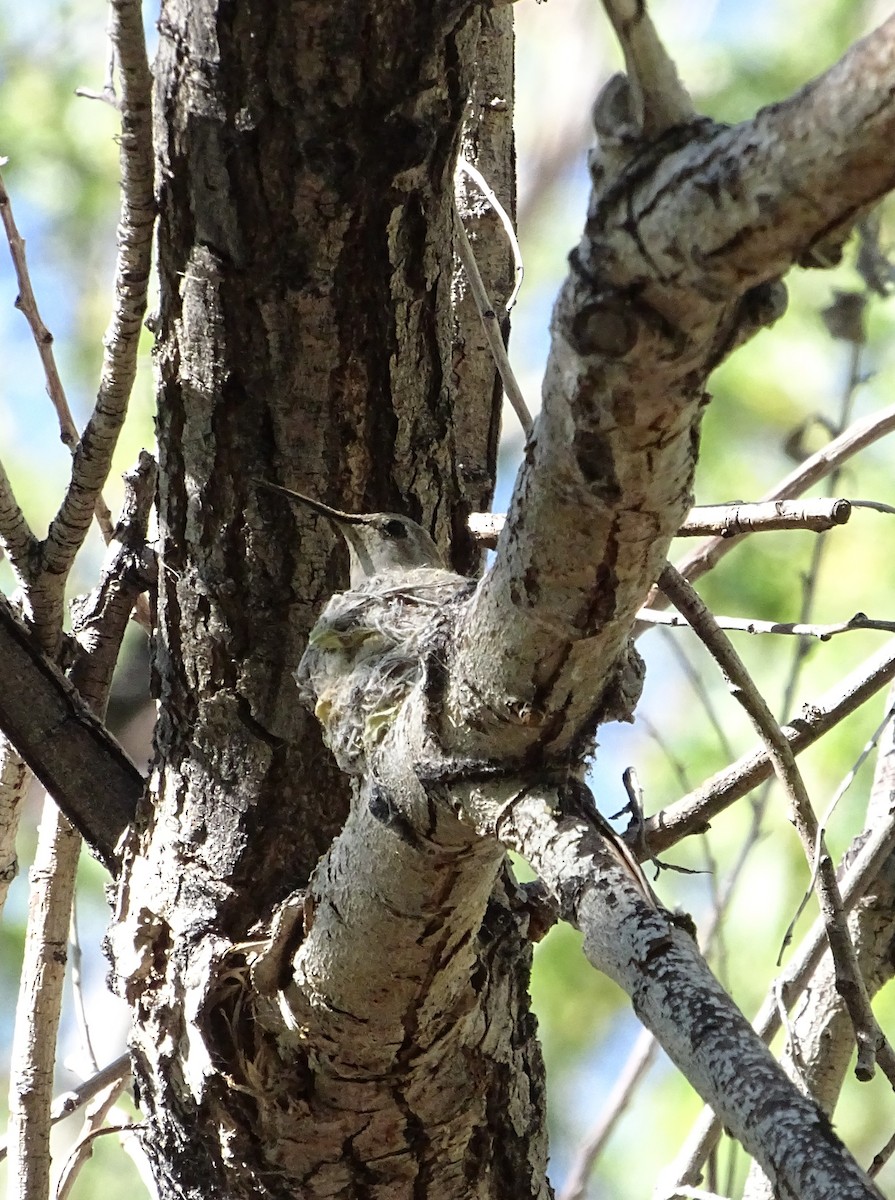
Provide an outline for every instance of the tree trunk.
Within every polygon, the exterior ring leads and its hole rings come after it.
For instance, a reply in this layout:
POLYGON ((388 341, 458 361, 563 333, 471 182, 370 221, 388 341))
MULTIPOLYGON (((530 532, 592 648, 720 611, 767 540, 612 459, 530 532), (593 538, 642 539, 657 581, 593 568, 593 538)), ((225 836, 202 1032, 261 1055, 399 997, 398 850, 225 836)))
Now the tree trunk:
MULTIPOLYGON (((528 1005, 529 944, 520 933, 526 922, 496 846, 487 847, 494 895, 478 895, 480 934, 463 952, 466 979, 449 1015, 473 1012, 476 1020, 453 1022, 450 1078, 432 1071, 424 1092, 408 1093, 418 1009, 433 980, 409 981, 404 1043, 336 1083, 320 1067, 318 1047, 277 1043, 282 1030, 250 984, 245 943, 264 939, 277 906, 302 887, 347 816, 347 784, 322 744, 317 721, 300 707, 292 676, 321 603, 343 579, 343 553, 325 524, 255 492, 253 478, 280 481, 343 507, 400 509, 424 521, 465 574, 477 568, 479 554, 465 527, 469 512, 489 507, 496 458, 499 389, 474 308, 453 302, 452 171, 461 136, 467 158, 478 157, 508 208, 512 208, 512 17, 461 6, 189 3, 171 0, 162 7, 156 95, 161 301, 158 319, 160 519, 163 541, 154 676, 160 710, 150 792, 129 849, 111 941, 118 988, 137 1012, 134 1045, 139 1097, 149 1119, 145 1141, 165 1196, 234 1196, 315 1194, 539 1195, 546 1190, 542 1069, 528 1005)), ((482 269, 498 296, 512 285, 510 254, 494 236, 482 269)), ((420 921, 438 934, 429 878, 420 897, 420 921)), ((497 220, 485 214, 478 229, 487 238, 497 220)), ((464 880, 447 864, 455 891, 464 880)))

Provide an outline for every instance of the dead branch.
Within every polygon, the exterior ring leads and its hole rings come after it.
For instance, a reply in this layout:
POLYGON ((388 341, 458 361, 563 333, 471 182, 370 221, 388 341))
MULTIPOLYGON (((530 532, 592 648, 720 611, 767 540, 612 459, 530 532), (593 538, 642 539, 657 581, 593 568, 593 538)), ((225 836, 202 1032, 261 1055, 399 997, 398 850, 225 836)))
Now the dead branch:
MULTIPOLYGON (((694 506, 677 531, 676 537, 704 536, 710 532, 723 538, 738 537, 746 533, 800 529, 821 532, 848 521, 852 506, 877 507, 875 503, 823 498, 797 504, 783 501, 694 506)), ((480 544, 490 549, 494 549, 506 519, 505 514, 472 513, 467 521, 470 531, 480 544)))
MULTIPOLYGON (((794 499, 841 466, 853 456, 895 430, 895 404, 856 421, 827 445, 804 461, 762 498, 765 503, 794 499)), ((675 563, 678 572, 692 583, 712 568, 737 544, 739 540, 716 536, 675 563)), ((653 590, 648 603, 650 607, 662 606, 666 602, 659 591, 653 590)))
MULTIPOLYGON (((742 632, 755 635, 766 634, 808 637, 826 642, 836 635, 859 630, 874 630, 891 633, 895 631, 895 621, 872 619, 861 612, 846 621, 833 624, 808 624, 797 622, 780 622, 715 615, 714 619, 720 629, 732 632, 742 632)), ((653 608, 645 608, 637 615, 642 624, 670 628, 689 628, 689 623, 677 614, 660 611, 653 608)))

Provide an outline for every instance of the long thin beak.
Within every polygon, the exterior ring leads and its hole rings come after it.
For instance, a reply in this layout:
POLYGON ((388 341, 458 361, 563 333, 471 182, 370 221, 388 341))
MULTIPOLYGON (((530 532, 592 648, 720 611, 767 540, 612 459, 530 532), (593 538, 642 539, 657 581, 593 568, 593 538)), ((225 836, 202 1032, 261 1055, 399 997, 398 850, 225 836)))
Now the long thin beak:
POLYGON ((337 523, 353 525, 366 524, 366 516, 348 513, 333 508, 321 502, 297 492, 261 479, 253 479, 256 486, 272 492, 278 493, 294 501, 300 502, 314 511, 337 523))

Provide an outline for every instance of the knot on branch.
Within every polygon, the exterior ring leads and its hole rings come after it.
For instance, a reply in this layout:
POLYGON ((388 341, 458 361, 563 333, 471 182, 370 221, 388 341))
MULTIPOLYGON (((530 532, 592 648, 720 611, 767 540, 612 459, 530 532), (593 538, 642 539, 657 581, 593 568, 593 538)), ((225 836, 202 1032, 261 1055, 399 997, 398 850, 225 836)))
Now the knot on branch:
POLYGON ((585 356, 596 355, 616 359, 624 357, 634 349, 638 340, 638 321, 629 300, 618 293, 607 292, 600 295, 591 302, 580 307, 576 312, 571 323, 571 342, 576 351, 585 356))

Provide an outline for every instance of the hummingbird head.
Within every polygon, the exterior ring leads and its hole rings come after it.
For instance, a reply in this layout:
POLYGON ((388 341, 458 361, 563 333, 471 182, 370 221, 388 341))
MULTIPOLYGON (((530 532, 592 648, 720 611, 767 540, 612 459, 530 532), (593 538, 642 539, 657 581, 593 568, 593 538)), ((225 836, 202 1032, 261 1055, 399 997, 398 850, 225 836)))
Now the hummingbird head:
POLYGON ((355 588, 365 580, 384 572, 407 571, 422 567, 429 567, 444 570, 445 566, 441 553, 428 532, 408 517, 394 513, 352 514, 338 510, 302 494, 262 480, 255 480, 258 486, 283 495, 326 517, 344 537, 349 550, 350 566, 350 587, 355 588))

